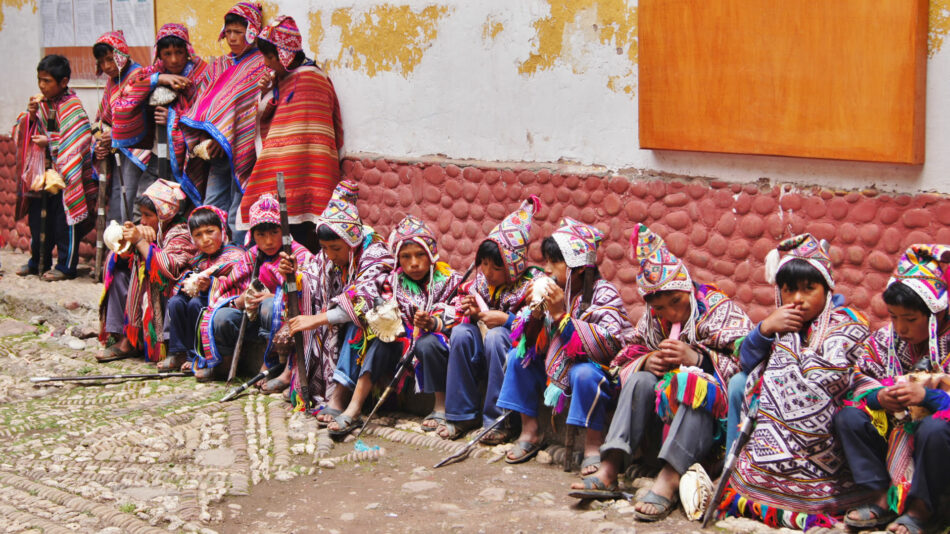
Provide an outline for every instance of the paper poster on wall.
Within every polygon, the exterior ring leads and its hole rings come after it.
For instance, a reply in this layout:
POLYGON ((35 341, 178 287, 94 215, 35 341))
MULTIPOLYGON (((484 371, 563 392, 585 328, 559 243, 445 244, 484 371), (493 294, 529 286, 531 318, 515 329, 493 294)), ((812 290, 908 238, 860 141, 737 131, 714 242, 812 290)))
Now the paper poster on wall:
POLYGON ((42 0, 40 7, 43 20, 43 45, 47 47, 64 46, 74 46, 75 38, 73 18, 73 0, 42 0))
POLYGON ((112 0, 113 25, 114 29, 123 29, 129 46, 152 46, 154 38, 154 10, 152 0, 112 0))
POLYGON ((92 43, 101 35, 112 30, 111 0, 73 0, 73 10, 75 25, 75 46, 82 46, 92 43))

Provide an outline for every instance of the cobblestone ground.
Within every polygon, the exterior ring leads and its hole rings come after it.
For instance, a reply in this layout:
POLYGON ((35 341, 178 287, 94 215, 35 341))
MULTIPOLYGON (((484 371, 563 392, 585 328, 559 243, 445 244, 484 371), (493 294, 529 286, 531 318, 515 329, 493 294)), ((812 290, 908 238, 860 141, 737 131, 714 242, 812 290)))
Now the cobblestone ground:
MULTIPOLYGON (((699 524, 688 522, 680 510, 658 525, 634 523, 629 502, 577 505, 564 491, 576 477, 549 464, 564 452, 554 445, 526 465, 513 467, 499 461, 504 448, 478 448, 467 461, 434 471, 431 464, 462 446, 421 433, 418 418, 384 417, 364 441, 382 449, 356 454, 352 443, 333 444, 312 418, 289 412, 278 396, 246 395, 225 405, 217 402, 227 389, 221 384, 199 384, 188 378, 143 381, 31 384, 28 377, 151 372, 151 367, 139 360, 96 364, 96 309, 101 289, 86 278, 50 284, 12 274, 25 257, 5 251, 0 254, 6 273, 0 283, 0 523, 7 532, 97 532, 101 533, 202 532, 336 532, 359 531, 416 532, 566 531, 575 532, 698 532, 699 524)), ((778 532, 750 520, 718 522, 718 530, 741 532, 778 532)), ((648 486, 649 479, 637 479, 633 488, 648 486)))

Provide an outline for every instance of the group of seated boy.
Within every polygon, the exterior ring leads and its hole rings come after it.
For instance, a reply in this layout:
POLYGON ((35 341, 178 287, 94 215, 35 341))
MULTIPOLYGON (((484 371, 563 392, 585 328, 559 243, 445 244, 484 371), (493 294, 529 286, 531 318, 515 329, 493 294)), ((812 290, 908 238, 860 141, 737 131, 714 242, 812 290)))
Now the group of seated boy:
POLYGON ((913 245, 902 255, 883 295, 892 323, 871 334, 868 321, 836 292, 828 244, 806 233, 780 242, 766 259, 766 280, 775 285, 776 309, 757 325, 715 284, 697 282, 659 236, 641 223, 632 230, 629 259, 640 268, 635 282, 647 308, 637 321, 630 320, 617 286, 602 278, 596 264, 601 230, 566 217, 541 243, 543 267, 528 265, 531 223, 541 201, 532 195, 493 229, 477 248, 472 279, 453 270, 439 255, 437 235, 421 220, 410 215, 400 221, 386 239, 359 219, 356 182, 341 181, 316 225, 317 253, 293 242, 293 254, 283 253, 278 200, 265 193, 250 210, 250 237, 256 245, 246 250, 230 241, 226 212, 206 205, 184 212, 185 197, 177 183, 158 179, 138 200, 142 223, 125 225, 128 252, 111 256, 102 307, 102 338, 119 340, 101 354, 104 361, 141 351, 161 369, 191 369, 199 381, 224 377, 233 356, 243 315, 247 315, 245 344, 257 336, 266 343, 264 367, 284 365, 282 373, 259 386, 310 412, 338 440, 362 425, 361 414, 374 386, 392 380, 401 359, 412 352, 416 390, 434 396, 434 407, 421 426, 445 439, 455 439, 509 414, 519 414, 481 436, 485 445, 514 441, 504 460, 514 465, 532 459, 542 447, 541 404, 557 415, 566 411, 566 424, 586 429, 580 477, 569 493, 580 499, 617 499, 620 475, 655 474, 653 485, 635 504, 635 517, 646 522, 662 519, 678 506, 680 477, 692 470, 717 475, 725 452, 738 439, 744 440, 716 514, 752 517, 770 525, 801 529, 843 521, 850 526, 917 534, 935 519, 950 478, 950 468, 941 456, 950 453, 950 398, 942 379, 950 369, 950 322, 947 317, 948 245, 913 245), (300 310, 287 310, 286 287, 298 288, 300 310), (755 421, 750 436, 737 435, 743 416, 755 421), (298 355, 289 339, 302 333, 304 353, 298 355))

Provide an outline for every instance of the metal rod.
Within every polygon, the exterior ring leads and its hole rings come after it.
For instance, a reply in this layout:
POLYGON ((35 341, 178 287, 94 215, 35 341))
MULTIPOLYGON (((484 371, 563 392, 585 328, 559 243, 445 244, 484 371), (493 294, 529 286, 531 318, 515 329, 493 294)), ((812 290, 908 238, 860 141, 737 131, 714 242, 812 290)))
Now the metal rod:
POLYGON ((91 381, 112 380, 135 379, 160 379, 172 377, 181 377, 190 376, 190 373, 175 371, 173 372, 145 373, 137 374, 92 375, 84 376, 38 377, 32 377, 29 379, 31 383, 39 383, 77 381, 91 381))

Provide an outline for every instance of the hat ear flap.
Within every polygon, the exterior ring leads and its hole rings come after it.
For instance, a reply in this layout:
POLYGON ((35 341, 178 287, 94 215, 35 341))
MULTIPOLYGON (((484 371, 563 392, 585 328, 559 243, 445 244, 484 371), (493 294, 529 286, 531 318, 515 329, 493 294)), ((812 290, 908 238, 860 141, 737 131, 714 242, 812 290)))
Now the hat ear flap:
POLYGON ((771 284, 775 284, 777 272, 778 270, 781 257, 778 249, 772 249, 767 255, 765 259, 765 271, 764 276, 767 283, 771 284))

